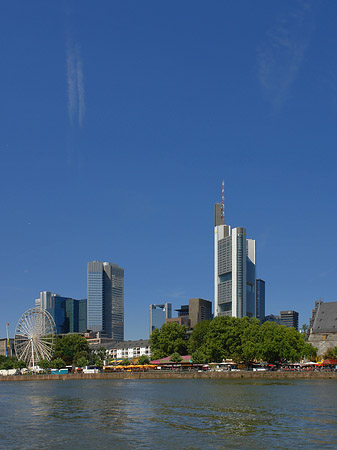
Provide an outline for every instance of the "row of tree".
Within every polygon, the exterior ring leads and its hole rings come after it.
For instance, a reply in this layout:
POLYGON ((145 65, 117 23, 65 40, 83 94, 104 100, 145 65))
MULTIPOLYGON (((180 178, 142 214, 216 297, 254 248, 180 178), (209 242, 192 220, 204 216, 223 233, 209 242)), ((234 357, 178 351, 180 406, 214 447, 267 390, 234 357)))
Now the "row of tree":
POLYGON ((317 351, 312 345, 305 342, 304 335, 300 333, 294 328, 289 328, 270 322, 265 322, 262 326, 258 320, 246 317, 238 318, 226 316, 227 317, 217 317, 212 320, 199 322, 193 330, 189 339, 186 327, 173 323, 164 324, 160 330, 155 329, 152 334, 150 340, 152 359, 159 359, 177 353, 181 355, 190 354, 194 363, 212 362, 219 362, 230 358, 238 362, 242 361, 248 364, 257 361, 265 361, 271 363, 286 361, 294 362, 304 357, 312 358, 316 356, 317 351))

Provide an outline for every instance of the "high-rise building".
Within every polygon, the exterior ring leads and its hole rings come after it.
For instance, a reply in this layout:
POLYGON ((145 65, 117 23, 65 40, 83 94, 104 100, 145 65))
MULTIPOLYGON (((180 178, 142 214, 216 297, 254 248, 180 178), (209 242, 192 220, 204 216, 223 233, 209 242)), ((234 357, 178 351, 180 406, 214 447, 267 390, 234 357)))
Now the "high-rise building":
POLYGON ((42 291, 39 298, 35 300, 35 306, 47 310, 52 316, 55 322, 57 333, 62 334, 80 332, 84 332, 86 329, 86 299, 78 300, 72 298, 61 296, 58 294, 54 294, 49 291, 42 291))
POLYGON ((115 264, 107 262, 92 261, 88 263, 87 270, 87 328, 93 331, 103 331, 110 338, 120 341, 124 341, 124 269, 115 264))
POLYGON ((151 335, 154 329, 160 329, 163 324, 164 324, 166 319, 168 319, 172 317, 172 304, 168 302, 164 304, 159 305, 151 304, 149 308, 150 310, 149 322, 150 326, 149 333, 151 335))
POLYGON ((260 320, 260 323, 263 323, 263 320, 265 316, 265 281, 261 279, 257 279, 256 282, 256 318, 260 320))
POLYGON ((215 208, 214 247, 214 316, 225 316, 227 315, 241 318, 245 316, 251 317, 255 317, 255 306, 256 260, 256 245, 255 240, 248 239, 246 235, 246 229, 242 227, 234 228, 231 233, 231 227, 225 224, 224 215, 224 199, 221 203, 216 203, 215 208))
POLYGON ((298 329, 298 324, 299 316, 298 312, 291 310, 289 311, 281 311, 280 314, 280 324, 285 326, 288 327, 294 327, 297 331, 298 329))

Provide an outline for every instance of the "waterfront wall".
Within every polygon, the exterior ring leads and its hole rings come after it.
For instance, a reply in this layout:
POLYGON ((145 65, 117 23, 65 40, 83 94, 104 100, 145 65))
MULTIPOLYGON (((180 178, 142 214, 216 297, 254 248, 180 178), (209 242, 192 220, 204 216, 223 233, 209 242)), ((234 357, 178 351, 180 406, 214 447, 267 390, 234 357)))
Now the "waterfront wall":
POLYGON ((291 372, 255 372, 249 371, 227 372, 185 372, 153 371, 151 372, 116 372, 112 373, 80 374, 73 374, 53 375, 49 374, 31 375, 4 376, 0 377, 0 381, 38 381, 49 380, 53 381, 60 380, 70 380, 97 379, 101 380, 114 379, 264 379, 268 380, 301 379, 337 379, 337 372, 317 372, 313 371, 291 372))

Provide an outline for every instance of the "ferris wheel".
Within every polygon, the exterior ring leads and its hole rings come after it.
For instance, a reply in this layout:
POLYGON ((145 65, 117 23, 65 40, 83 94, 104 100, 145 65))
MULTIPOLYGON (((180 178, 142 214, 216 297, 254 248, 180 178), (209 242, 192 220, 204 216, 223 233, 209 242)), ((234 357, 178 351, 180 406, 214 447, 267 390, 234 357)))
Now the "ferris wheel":
POLYGON ((47 310, 39 308, 31 308, 22 315, 17 325, 15 333, 14 345, 17 358, 26 362, 28 367, 34 367, 41 359, 46 359, 50 360, 53 354, 56 342, 56 326, 53 317, 47 310))

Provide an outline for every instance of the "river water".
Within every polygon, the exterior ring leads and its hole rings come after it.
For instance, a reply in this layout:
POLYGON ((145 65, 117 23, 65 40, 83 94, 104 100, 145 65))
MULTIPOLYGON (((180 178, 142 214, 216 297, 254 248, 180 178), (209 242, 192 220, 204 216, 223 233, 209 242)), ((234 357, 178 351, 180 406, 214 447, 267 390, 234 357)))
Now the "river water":
POLYGON ((233 449, 337 449, 337 380, 290 380, 285 381, 247 380, 130 380, 82 380, 19 382, 0 382, 0 449, 56 449, 111 449, 115 450, 140 449, 194 450, 233 449))

